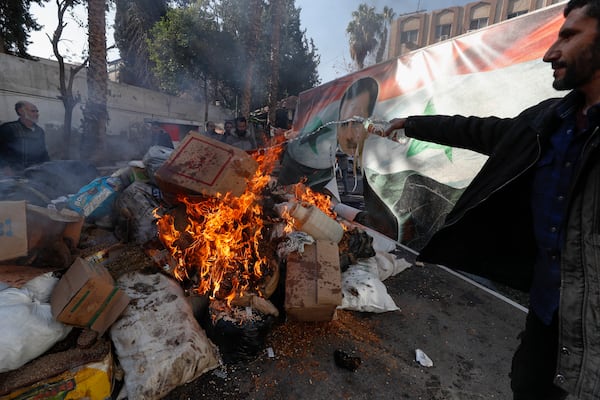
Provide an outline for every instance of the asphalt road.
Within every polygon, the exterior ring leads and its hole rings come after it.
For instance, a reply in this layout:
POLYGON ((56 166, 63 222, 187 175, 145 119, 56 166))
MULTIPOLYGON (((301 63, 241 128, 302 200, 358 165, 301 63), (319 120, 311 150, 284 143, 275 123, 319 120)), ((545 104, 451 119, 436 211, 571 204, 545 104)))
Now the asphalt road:
MULTIPOLYGON (((400 310, 380 314, 338 310, 336 321, 321 323, 306 323, 278 321, 265 338, 264 348, 255 359, 228 364, 205 374, 195 381, 173 390, 165 399, 418 399, 436 400, 459 399, 510 399, 511 394, 508 374, 512 355, 518 343, 517 336, 524 324, 525 312, 514 303, 508 302, 444 269, 433 265, 413 266, 383 282, 400 310), (336 350, 341 350, 350 356, 359 358, 361 363, 354 372, 337 365, 333 357, 336 350), (424 367, 415 361, 415 349, 421 349, 433 362, 433 367, 424 367)), ((405 250, 399 250, 399 255, 411 263, 415 255, 405 250)))

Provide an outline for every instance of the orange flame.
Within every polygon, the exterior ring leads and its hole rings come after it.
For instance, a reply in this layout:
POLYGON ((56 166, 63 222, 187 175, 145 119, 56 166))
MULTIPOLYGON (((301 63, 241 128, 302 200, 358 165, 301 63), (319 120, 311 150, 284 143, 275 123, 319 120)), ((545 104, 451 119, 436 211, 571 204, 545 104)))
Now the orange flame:
POLYGON ((304 205, 313 205, 318 208, 331 218, 336 219, 338 214, 334 212, 331 206, 332 205, 330 196, 320 193, 314 191, 308 187, 303 184, 305 183, 301 182, 293 186, 295 198, 299 200, 304 205))
POLYGON ((267 259, 261 252, 262 231, 264 226, 262 208, 259 203, 262 192, 270 180, 270 173, 278 159, 282 147, 276 147, 252 154, 259 166, 253 178, 249 181, 245 192, 239 197, 232 196, 228 193, 224 196, 197 199, 190 196, 179 196, 178 201, 185 205, 186 215, 185 227, 182 232, 176 228, 175 218, 168 214, 157 219, 159 237, 178 263, 172 274, 179 280, 189 279, 198 282, 195 290, 199 293, 226 300, 228 304, 235 298, 250 292, 261 294, 260 283, 266 272, 268 266, 267 259))

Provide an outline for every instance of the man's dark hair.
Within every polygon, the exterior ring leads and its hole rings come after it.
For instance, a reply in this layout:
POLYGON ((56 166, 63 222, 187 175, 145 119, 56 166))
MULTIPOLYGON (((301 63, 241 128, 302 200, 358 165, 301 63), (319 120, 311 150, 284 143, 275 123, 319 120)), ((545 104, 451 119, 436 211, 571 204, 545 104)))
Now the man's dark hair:
POLYGON ((239 116, 241 117, 236 118, 236 122, 247 122, 246 118, 243 116, 239 116))
POLYGON ((18 115, 20 116, 19 110, 20 110, 25 107, 26 103, 25 101, 18 101, 15 105, 15 110, 17 114, 18 115))
POLYGON ((369 114, 373 114, 374 107, 378 96, 379 86, 376 80, 370 77, 366 77, 358 80, 353 83, 346 90, 340 102, 339 109, 341 109, 346 100, 351 100, 356 97, 365 92, 369 92, 369 97, 368 110, 369 114))
POLYGON ((566 17, 573 9, 586 7, 585 14, 589 17, 597 19, 599 25, 600 27, 600 0, 570 0, 567 4, 564 10, 564 16, 566 17))

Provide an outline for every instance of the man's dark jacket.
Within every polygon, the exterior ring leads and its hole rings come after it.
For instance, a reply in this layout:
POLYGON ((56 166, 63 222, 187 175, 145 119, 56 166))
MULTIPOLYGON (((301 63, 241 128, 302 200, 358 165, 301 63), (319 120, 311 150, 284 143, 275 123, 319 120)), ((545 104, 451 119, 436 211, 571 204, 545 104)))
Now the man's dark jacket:
POLYGON ((34 124, 33 128, 29 129, 18 120, 0 125, 0 168, 8 166, 17 171, 21 171, 32 165, 41 163, 49 160, 45 140, 45 134, 42 128, 34 124))
MULTIPOLYGON (((417 116, 408 118, 405 128, 408 137, 472 150, 490 156, 448 215, 444 225, 431 239, 418 255, 421 260, 475 273, 528 291, 531 284, 536 247, 533 233, 531 203, 532 170, 551 134, 555 132, 561 122, 555 110, 561 99, 550 99, 524 111, 515 118, 444 116, 417 116)), ((600 399, 600 155, 597 150, 600 136, 597 126, 593 131, 585 145, 569 196, 569 206, 565 228, 566 238, 561 257, 561 294, 559 310, 559 341, 560 345, 555 383, 581 399, 600 399)))

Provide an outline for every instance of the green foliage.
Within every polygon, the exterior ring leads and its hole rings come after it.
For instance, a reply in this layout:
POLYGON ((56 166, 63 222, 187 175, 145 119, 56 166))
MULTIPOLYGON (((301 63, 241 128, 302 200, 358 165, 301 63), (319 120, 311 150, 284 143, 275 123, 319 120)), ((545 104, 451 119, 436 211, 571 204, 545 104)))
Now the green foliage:
MULTIPOLYGON (((196 2, 188 6, 173 8, 150 31, 148 42, 149 55, 154 65, 154 72, 160 79, 162 89, 174 94, 191 94, 198 99, 207 84, 210 88, 210 100, 219 100, 232 109, 243 90, 249 60, 255 60, 256 66, 252 80, 252 108, 259 108, 267 103, 270 74, 271 35, 270 24, 270 5, 263 4, 260 36, 257 48, 252 54, 248 53, 251 24, 248 20, 248 0, 209 0, 196 2)), ((281 30, 279 93, 279 98, 298 93, 319 84, 316 70, 319 60, 315 46, 305 38, 305 32, 300 31, 299 10, 295 8, 294 0, 281 0, 286 2, 286 17, 281 30)))
POLYGON ((149 59, 147 42, 148 32, 156 22, 166 15, 168 0, 116 0, 115 27, 115 42, 120 52, 122 64, 120 71, 120 82, 155 90, 158 86, 157 81, 152 71, 153 66, 149 59))
POLYGON ((352 12, 352 19, 345 30, 349 36, 350 53, 351 57, 356 63, 359 69, 364 68, 367 55, 375 52, 379 47, 384 46, 387 36, 387 22, 393 18, 393 9, 385 7, 383 13, 377 13, 374 7, 370 7, 364 3, 359 5, 358 9, 352 12))
POLYGON ((38 31, 42 28, 32 16, 29 11, 31 3, 41 4, 49 0, 0 0, 0 43, 3 47, 5 53, 16 55, 23 58, 32 58, 26 51, 29 42, 29 33, 32 31, 38 31))

